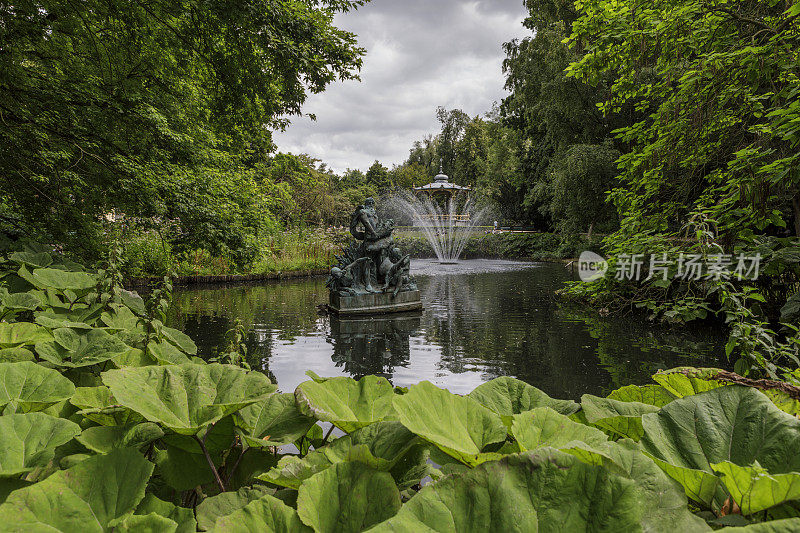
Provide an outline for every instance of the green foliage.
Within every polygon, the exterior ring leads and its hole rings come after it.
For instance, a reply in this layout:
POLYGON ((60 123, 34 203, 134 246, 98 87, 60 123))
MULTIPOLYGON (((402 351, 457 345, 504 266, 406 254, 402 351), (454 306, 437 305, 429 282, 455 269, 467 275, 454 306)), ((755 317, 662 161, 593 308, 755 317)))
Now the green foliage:
POLYGON ((425 382, 400 390, 382 378, 311 377, 292 393, 279 393, 262 373, 194 358, 197 348, 188 336, 161 323, 171 292, 169 280, 146 301, 118 287, 113 257, 102 274, 69 269, 58 255, 34 261, 90 276, 96 284, 85 290, 70 276, 19 277, 11 287, 8 277, 24 267, 5 262, 0 281, 9 294, 28 294, 37 299, 37 308, 6 317, 7 343, 30 352, 32 361, 0 363, 6 397, 0 421, 0 517, 6 530, 106 530, 315 531, 409 530, 462 531, 517 528, 673 531, 707 531, 733 509, 740 525, 797 528, 800 468, 796 453, 800 432, 796 416, 799 391, 785 383, 753 382, 765 391, 725 382, 734 375, 713 369, 676 369, 654 375, 657 384, 623 387, 604 398, 584 396, 580 403, 552 398, 536 388, 509 377, 496 378, 462 397, 425 382), (61 361, 75 361, 99 332, 128 348, 77 367, 47 360, 57 342, 61 361), (178 364, 155 356, 166 352, 187 361, 178 364), (294 443, 278 456, 276 447, 294 443))

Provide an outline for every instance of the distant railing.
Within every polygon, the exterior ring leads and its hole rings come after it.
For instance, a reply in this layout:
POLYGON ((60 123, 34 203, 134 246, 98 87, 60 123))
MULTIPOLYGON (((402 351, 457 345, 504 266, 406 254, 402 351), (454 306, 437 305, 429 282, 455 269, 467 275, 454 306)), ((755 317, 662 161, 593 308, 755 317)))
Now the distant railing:
POLYGON ((444 221, 469 222, 470 220, 470 215, 466 214, 450 215, 442 214, 440 215, 419 215, 419 218, 423 220, 440 220, 444 221))

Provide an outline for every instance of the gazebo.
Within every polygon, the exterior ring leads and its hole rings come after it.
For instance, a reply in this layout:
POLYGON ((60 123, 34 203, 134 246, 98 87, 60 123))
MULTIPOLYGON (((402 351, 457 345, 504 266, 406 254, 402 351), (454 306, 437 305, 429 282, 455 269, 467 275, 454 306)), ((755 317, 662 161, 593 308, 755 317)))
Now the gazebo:
POLYGON ((444 204, 445 209, 440 214, 434 215, 426 215, 425 218, 429 218, 435 216, 443 221, 456 223, 461 222, 469 222, 470 218, 469 213, 459 214, 454 214, 447 207, 456 195, 462 193, 469 194, 471 187, 462 186, 449 182, 449 177, 443 173, 440 168, 440 173, 434 177, 433 182, 413 189, 415 194, 419 196, 424 196, 430 199, 444 204))

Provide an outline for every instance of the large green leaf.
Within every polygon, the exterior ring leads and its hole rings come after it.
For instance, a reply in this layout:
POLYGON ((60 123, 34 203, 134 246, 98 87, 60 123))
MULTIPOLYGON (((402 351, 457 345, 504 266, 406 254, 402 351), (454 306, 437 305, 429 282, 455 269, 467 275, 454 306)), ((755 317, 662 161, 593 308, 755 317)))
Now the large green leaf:
POLYGON ((782 474, 771 474, 764 469, 756 466, 742 466, 727 461, 711 465, 713 470, 722 475, 722 481, 732 498, 739 506, 743 515, 749 515, 761 511, 790 500, 800 500, 800 473, 794 472, 782 474))
POLYGON ((179 507, 171 503, 161 500, 153 495, 148 493, 136 508, 136 515, 147 515, 153 513, 171 520, 177 524, 176 533, 195 533, 197 529, 197 523, 192 509, 179 507))
POLYGON ((28 266, 41 268, 48 267, 53 262, 52 255, 48 252, 17 251, 9 255, 9 259, 21 265, 28 265, 28 266))
POLYGON ((33 361, 36 359, 32 351, 22 347, 16 347, 14 348, 4 348, 0 349, 0 363, 11 362, 33 361))
POLYGON ((662 407, 676 398, 676 397, 660 385, 650 384, 644 386, 632 385, 625 386, 611 392, 607 397, 610 399, 626 402, 635 402, 662 407))
POLYGON ((0 295, 0 304, 5 308, 20 311, 29 311, 34 310, 40 307, 41 301, 32 294, 28 293, 8 293, 0 295))
POLYGON ((52 334, 44 327, 28 322, 20 322, 10 323, 0 322, 0 348, 8 348, 17 347, 25 345, 34 345, 39 342, 45 342, 53 338, 52 334))
POLYGON ((687 507, 687 498, 681 485, 668 476, 653 460, 641 452, 640 444, 628 439, 616 441, 609 441, 592 445, 572 441, 563 451, 577 457, 588 464, 601 465, 605 466, 613 472, 624 476, 634 481, 640 500, 643 504, 642 526, 644 531, 706 531, 710 530, 705 521, 690 512, 687 507))
POLYGON ((541 407, 514 415, 511 431, 521 451, 533 450, 542 447, 560 448, 573 441, 580 441, 591 445, 604 443, 608 441, 607 435, 598 429, 575 422, 547 407, 541 407))
POLYGON ((145 487, 154 466, 137 452, 129 449, 115 451, 109 454, 91 457, 66 470, 56 472, 42 481, 12 492, 0 507, 0 523, 6 531, 65 531, 100 532, 106 530, 111 522, 133 511, 144 496, 145 487))
MULTIPOLYGON (((666 472, 684 485, 689 496, 711 506, 709 483, 714 476, 711 464, 728 461, 741 466, 751 465, 756 461, 772 474, 800 471, 800 421, 777 408, 766 396, 752 388, 733 385, 717 388, 673 401, 659 411, 642 417, 645 434, 642 440, 644 450, 657 460, 673 466, 666 472), (702 491, 697 482, 701 482, 707 488, 702 491)), ((716 491, 717 506, 725 496, 716 491)))
POLYGON ((653 379, 673 395, 680 398, 711 390, 725 385, 723 382, 712 380, 711 377, 719 373, 721 369, 711 368, 681 367, 659 372, 653 375, 653 379))
POLYGON ((115 449, 128 447, 138 448, 154 441, 164 436, 164 433, 158 425, 151 422, 146 422, 120 426, 96 426, 85 429, 77 439, 83 445, 88 449, 97 453, 107 453, 115 449))
POLYGON ((800 530, 800 518, 786 518, 788 519, 775 520, 762 523, 754 523, 746 526, 738 527, 726 527, 716 531, 726 533, 795 533, 800 530))
POLYGON ((231 514, 238 510, 243 508, 251 502, 259 499, 266 495, 274 494, 274 489, 269 489, 265 487, 257 486, 242 488, 234 492, 225 492, 205 499, 196 507, 197 520, 198 526, 203 530, 207 530, 212 529, 216 521, 220 518, 231 514))
POLYGON ((500 460, 485 463, 466 473, 452 475, 425 487, 402 507, 396 516, 374 528, 374 532, 409 532, 428 531, 461 533, 495 531, 604 531, 613 532, 641 530, 644 509, 633 481, 599 466, 588 465, 571 456, 548 448, 537 451, 507 456, 500 460))
POLYGON ((70 400, 71 404, 80 409, 79 414, 103 426, 128 425, 144 421, 143 417, 137 413, 117 403, 108 387, 102 386, 77 387, 70 400))
POLYGON ((76 272, 50 268, 37 268, 32 271, 29 280, 33 282, 38 288, 52 288, 62 290, 83 291, 93 288, 97 283, 98 278, 96 275, 83 272, 76 272))
POLYGON ((602 398, 586 394, 581 397, 581 405, 587 421, 601 428, 612 432, 618 435, 638 441, 643 433, 641 418, 644 414, 659 411, 657 406, 634 401, 623 401, 607 398, 602 398))
POLYGON ((187 363, 180 365, 123 368, 102 373, 103 382, 108 386, 118 403, 140 414, 149 421, 159 423, 179 434, 194 435, 201 429, 240 409, 257 401, 261 397, 274 391, 275 387, 263 373, 247 372, 231 365, 187 363))
POLYGON ((40 357, 58 366, 71 367, 82 367, 92 365, 106 361, 131 350, 131 348, 118 338, 101 329, 93 329, 89 330, 74 328, 60 328, 53 331, 54 341, 40 342, 36 344, 36 350, 40 357))
POLYGON ((80 431, 79 426, 73 422, 41 413, 25 413, 0 416, 0 477, 14 476, 32 470, 33 468, 46 465, 53 457, 55 448, 72 440, 80 431))
POLYGON ((506 429, 499 415, 480 404, 471 397, 458 396, 437 387, 426 380, 416 385, 411 386, 406 394, 394 396, 394 405, 400 421, 412 432, 425 438, 450 455, 468 464, 475 464, 481 462, 479 455, 487 445, 504 441, 507 435, 506 429))
POLYGON ((389 473, 377 471, 359 462, 346 462, 337 464, 307 479, 299 488, 297 504, 298 513, 302 522, 311 527, 318 533, 335 532, 339 533, 360 532, 395 515, 402 505, 399 491, 389 473))
POLYGON ((554 399, 535 387, 512 377, 499 377, 478 386, 468 396, 474 399, 487 408, 504 417, 510 417, 516 414, 531 410, 538 407, 548 407, 564 415, 569 415, 579 410, 580 406, 575 401, 554 399))
POLYGON ((23 412, 40 411, 60 401, 70 398, 75 389, 71 381, 55 370, 46 368, 29 360, 15 363, 0 363, 0 407, 4 407, 7 412, 21 411, 23 412))
POLYGON ((112 529, 114 533, 173 533, 177 532, 178 525, 175 521, 171 519, 153 512, 145 515, 137 514, 127 515, 111 523, 112 529))
POLYGON ((390 471, 421 440, 400 423, 384 421, 376 423, 339 438, 327 445, 309 453, 303 458, 292 455, 287 455, 281 458, 277 466, 258 478, 264 481, 290 488, 299 488, 303 481, 337 463, 348 461, 358 461, 377 470, 390 471))
POLYGON ((218 519, 211 531, 218 533, 243 533, 264 532, 287 533, 302 533, 313 531, 302 523, 296 511, 275 497, 269 495, 265 495, 260 498, 249 503, 244 507, 218 519))
POLYGON ((295 391, 296 403, 302 413, 318 420, 330 422, 346 432, 350 432, 393 415, 392 399, 395 395, 391 384, 384 377, 366 376, 358 381, 348 377, 339 377, 328 379, 323 382, 307 381, 300 384, 295 391))
POLYGON ((304 436, 315 422, 314 418, 305 416, 297 407, 294 394, 272 394, 242 409, 239 413, 244 431, 243 437, 249 446, 272 446, 288 444, 293 442, 304 436))

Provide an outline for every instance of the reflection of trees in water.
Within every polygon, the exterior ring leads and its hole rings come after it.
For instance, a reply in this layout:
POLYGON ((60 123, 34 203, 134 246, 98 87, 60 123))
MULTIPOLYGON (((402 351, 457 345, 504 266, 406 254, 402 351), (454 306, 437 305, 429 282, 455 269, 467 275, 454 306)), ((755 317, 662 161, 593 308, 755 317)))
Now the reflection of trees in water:
POLYGON ((248 331, 246 343, 248 350, 248 361, 251 366, 269 372, 269 361, 278 341, 293 342, 296 337, 323 333, 327 328, 326 319, 317 316, 316 306, 327 300, 327 291, 321 278, 280 283, 270 282, 263 285, 247 285, 217 286, 194 289, 181 289, 176 292, 167 320, 170 325, 186 331, 197 342, 201 357, 210 357, 224 350, 227 346, 226 333, 240 321, 248 331))
POLYGON ((334 352, 332 358, 336 365, 356 379, 371 374, 383 376, 391 379, 395 368, 399 366, 407 366, 410 358, 410 336, 415 333, 420 324, 420 314, 412 315, 391 315, 373 318, 351 319, 332 317, 328 342, 333 345, 334 352))
POLYGON ((561 282, 560 272, 549 268, 526 270, 493 274, 433 276, 425 279, 423 302, 431 307, 425 318, 425 339, 443 346, 440 368, 456 373, 467 371, 479 364, 487 379, 502 375, 513 375, 559 397, 577 397, 588 390, 597 390, 606 384, 607 376, 593 371, 596 366, 593 350, 584 348, 592 341, 588 334, 567 327, 553 315, 555 305, 552 294, 561 282))
POLYGON ((632 320, 602 318, 593 310, 565 303, 557 308, 558 315, 566 320, 578 321, 584 324, 588 332, 597 342, 597 356, 601 366, 610 374, 612 382, 606 392, 633 383, 651 383, 650 378, 656 371, 681 366, 730 366, 721 356, 724 352, 725 336, 719 331, 706 328, 675 328, 642 324, 639 318, 632 320))

